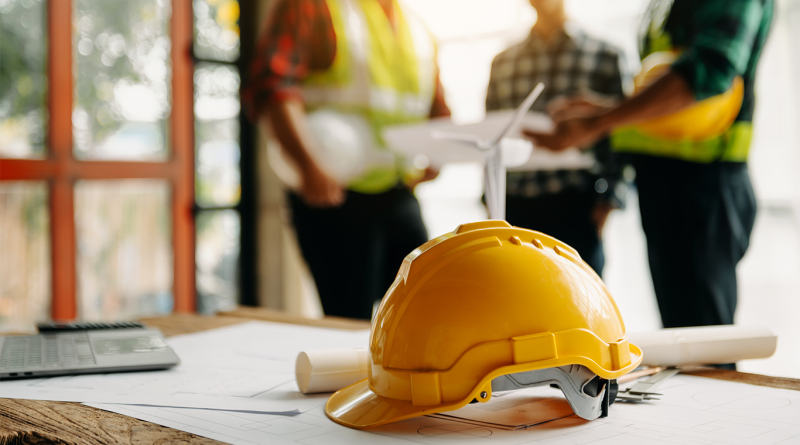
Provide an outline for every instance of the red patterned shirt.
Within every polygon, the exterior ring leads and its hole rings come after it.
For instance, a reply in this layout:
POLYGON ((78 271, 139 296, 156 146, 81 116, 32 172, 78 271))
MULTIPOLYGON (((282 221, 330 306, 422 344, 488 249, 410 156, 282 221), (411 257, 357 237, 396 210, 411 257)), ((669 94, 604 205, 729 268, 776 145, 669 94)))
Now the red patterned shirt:
MULTIPOLYGON (((310 72, 326 70, 332 65, 336 52, 336 36, 330 14, 325 0, 280 0, 274 7, 274 12, 269 20, 259 41, 254 59, 250 68, 250 82, 243 98, 249 116, 254 117, 270 103, 295 98, 303 99, 298 85, 310 72)), ((437 87, 430 113, 431 117, 450 115, 450 111, 445 102, 441 83, 437 76, 437 87)))

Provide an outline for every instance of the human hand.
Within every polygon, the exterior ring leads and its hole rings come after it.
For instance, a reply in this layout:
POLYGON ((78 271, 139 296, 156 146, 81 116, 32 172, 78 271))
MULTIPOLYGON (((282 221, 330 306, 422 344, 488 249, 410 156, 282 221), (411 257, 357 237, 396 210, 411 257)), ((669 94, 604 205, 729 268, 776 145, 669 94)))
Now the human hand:
POLYGON ((330 207, 336 207, 342 204, 345 198, 345 193, 338 181, 315 165, 309 165, 302 169, 301 176, 301 186, 299 192, 303 200, 311 207, 325 208, 330 207))
POLYGON ((407 185, 409 189, 413 190, 418 185, 424 182, 428 182, 437 178, 440 172, 438 169, 431 167, 426 167, 421 176, 408 181, 407 185))
POLYGON ((595 115, 605 110, 605 107, 581 97, 573 98, 558 98, 547 104, 547 111, 553 121, 557 123, 573 117, 583 117, 595 115))
POLYGON ((598 236, 600 238, 602 238, 602 233, 607 220, 609 215, 614 208, 609 202, 605 201, 599 201, 592 210, 591 214, 591 218, 597 230, 598 236))
POLYGON ((603 135, 604 129, 600 126, 597 116, 584 117, 570 118, 557 123, 553 133, 545 133, 523 129, 523 135, 532 141, 536 147, 541 147, 556 152, 562 151, 571 147, 577 147, 582 148, 591 146, 596 141, 603 135))

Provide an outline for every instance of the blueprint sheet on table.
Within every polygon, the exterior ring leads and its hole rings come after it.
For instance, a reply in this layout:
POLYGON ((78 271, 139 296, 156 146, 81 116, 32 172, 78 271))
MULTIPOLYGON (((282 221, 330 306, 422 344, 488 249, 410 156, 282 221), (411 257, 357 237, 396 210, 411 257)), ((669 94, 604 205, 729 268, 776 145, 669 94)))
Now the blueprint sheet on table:
MULTIPOLYGON (((800 392, 680 375, 661 385, 662 400, 638 404, 613 404, 608 418, 588 421, 572 416, 513 431, 433 417, 421 417, 362 431, 342 427, 327 418, 322 405, 296 416, 287 416, 206 410, 96 404, 88 405, 233 444, 302 444, 311 445, 412 444, 467 443, 476 445, 487 444, 607 444, 611 445, 686 444, 800 444, 800 392)), ((501 408, 519 412, 536 405, 511 406, 507 404, 501 408)), ((484 404, 487 410, 493 411, 492 402, 504 403, 502 397, 484 404)), ((549 391, 548 397, 558 397, 559 390, 546 388, 539 391, 549 391)), ((450 415, 459 416, 457 410, 450 415)))
POLYGON ((294 366, 297 355, 301 350, 367 346, 369 331, 349 331, 317 328, 286 324, 253 321, 223 328, 167 338, 168 343, 180 357, 182 363, 173 369, 162 371, 83 375, 0 382, 0 396, 6 398, 82 402, 107 403, 254 411, 273 413, 298 413, 320 405, 320 398, 303 396, 298 390, 295 381, 294 366))

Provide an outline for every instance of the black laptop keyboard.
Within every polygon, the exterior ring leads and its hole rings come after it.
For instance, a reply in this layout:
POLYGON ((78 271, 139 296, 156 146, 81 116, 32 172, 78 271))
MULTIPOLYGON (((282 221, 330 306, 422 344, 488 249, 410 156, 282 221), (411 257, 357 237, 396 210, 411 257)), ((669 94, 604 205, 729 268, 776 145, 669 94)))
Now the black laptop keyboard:
POLYGON ((0 357, 0 371, 7 372, 24 369, 32 371, 73 367, 80 365, 92 365, 96 364, 87 334, 63 335, 49 335, 6 337, 0 357))

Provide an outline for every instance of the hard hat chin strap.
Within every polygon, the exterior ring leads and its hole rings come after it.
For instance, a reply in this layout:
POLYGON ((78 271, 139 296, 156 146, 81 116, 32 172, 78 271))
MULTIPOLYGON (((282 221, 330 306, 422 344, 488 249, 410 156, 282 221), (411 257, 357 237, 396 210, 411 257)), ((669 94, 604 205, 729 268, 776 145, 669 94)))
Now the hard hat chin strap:
POLYGON ((492 380, 492 392, 521 389, 551 384, 561 389, 575 414, 586 420, 591 420, 608 416, 608 408, 615 398, 617 386, 615 381, 604 380, 584 366, 578 365, 568 365, 564 366, 530 371, 505 375, 492 380))

